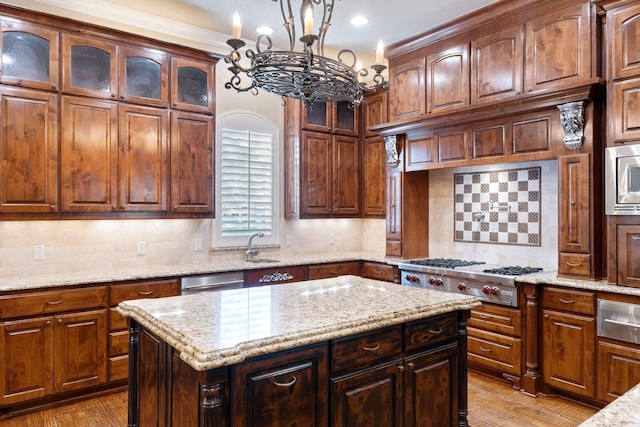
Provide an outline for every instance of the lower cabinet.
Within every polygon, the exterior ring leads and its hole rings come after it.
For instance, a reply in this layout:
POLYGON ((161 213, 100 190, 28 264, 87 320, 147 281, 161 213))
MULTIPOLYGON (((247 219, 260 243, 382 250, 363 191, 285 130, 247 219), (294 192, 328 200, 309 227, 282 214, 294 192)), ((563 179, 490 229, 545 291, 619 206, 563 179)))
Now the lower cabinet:
POLYGON ((597 399, 604 402, 611 402, 626 392, 640 382, 640 345, 617 342, 611 340, 599 339, 597 346, 598 374, 597 385, 597 399))

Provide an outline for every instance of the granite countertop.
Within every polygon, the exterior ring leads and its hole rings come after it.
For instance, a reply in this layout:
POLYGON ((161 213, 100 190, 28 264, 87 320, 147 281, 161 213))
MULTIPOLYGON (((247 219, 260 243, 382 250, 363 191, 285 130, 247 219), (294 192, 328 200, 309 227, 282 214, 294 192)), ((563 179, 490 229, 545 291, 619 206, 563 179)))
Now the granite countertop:
POLYGON ((126 301, 119 304, 118 311, 123 315, 136 320, 145 328, 179 351, 181 359, 195 369, 200 371, 238 363, 250 357, 262 355, 372 330, 453 311, 470 309, 480 304, 474 297, 400 286, 396 284, 361 278, 356 276, 342 276, 336 278, 250 288, 209 292, 166 298, 126 301))
POLYGON ((636 386, 612 402, 604 408, 584 422, 578 427, 635 427, 640 426, 640 384, 637 384, 636 386))
POLYGON ((555 271, 544 272, 517 276, 516 283, 525 283, 536 284, 555 285, 574 288, 584 290, 603 292, 608 292, 629 295, 640 296, 640 288, 612 285, 608 283, 606 279, 593 281, 594 280, 583 280, 558 277, 555 271))
POLYGON ((372 261, 396 265, 400 260, 389 259, 382 256, 366 252, 332 252, 301 255, 289 255, 277 256, 277 262, 248 262, 243 259, 231 259, 212 260, 190 263, 168 263, 160 265, 131 267, 127 266, 105 269, 100 269, 77 272, 63 272, 51 274, 39 274, 15 276, 0 276, 0 292, 40 289, 56 287, 104 283, 132 280, 139 280, 169 277, 174 277, 232 271, 239 271, 255 269, 328 263, 333 262, 358 261, 372 261))

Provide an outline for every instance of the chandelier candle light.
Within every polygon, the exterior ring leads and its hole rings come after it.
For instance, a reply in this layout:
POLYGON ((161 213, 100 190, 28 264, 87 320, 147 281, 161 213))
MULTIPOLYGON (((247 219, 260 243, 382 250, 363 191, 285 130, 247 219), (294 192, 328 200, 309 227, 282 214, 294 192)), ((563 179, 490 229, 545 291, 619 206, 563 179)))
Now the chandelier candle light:
POLYGON ((256 50, 246 49, 245 55, 250 61, 250 66, 242 66, 240 50, 246 45, 241 38, 241 27, 240 18, 236 11, 233 18, 232 38, 227 41, 232 50, 224 59, 233 75, 225 84, 225 88, 243 92, 249 91, 255 95, 261 89, 284 97, 301 99, 306 107, 311 107, 314 102, 328 102, 347 101, 357 106, 362 102, 365 93, 388 87, 388 83, 381 74, 387 67, 382 64, 384 56, 382 40, 376 48, 376 62, 371 68, 375 73, 370 84, 362 83, 359 79, 368 76, 368 71, 360 66, 353 51, 349 49, 342 49, 337 56, 337 60, 324 56, 324 44, 326 33, 331 24, 334 0, 301 0, 300 17, 304 35, 299 39, 302 44, 302 51, 294 51, 296 40, 295 20, 292 11, 291 0, 272 0, 279 1, 285 28, 289 37, 290 46, 288 51, 276 50, 272 49, 272 40, 266 35, 260 35, 256 42, 256 50), (323 15, 318 34, 314 34, 314 5, 323 15), (243 86, 243 76, 251 82, 243 86), (351 56, 351 65, 345 62, 347 56, 351 56))

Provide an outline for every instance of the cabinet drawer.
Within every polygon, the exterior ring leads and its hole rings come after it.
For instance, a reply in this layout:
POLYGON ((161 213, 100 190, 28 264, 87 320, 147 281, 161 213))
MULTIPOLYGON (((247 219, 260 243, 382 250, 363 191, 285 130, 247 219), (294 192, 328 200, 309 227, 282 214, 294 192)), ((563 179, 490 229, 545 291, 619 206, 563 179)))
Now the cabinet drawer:
POLYGON ((361 268, 361 276, 367 278, 391 282, 394 282, 395 276, 395 268, 393 265, 383 264, 372 262, 363 262, 361 268))
POLYGON ((521 337, 521 330, 522 332, 520 310, 507 307, 497 306, 483 303, 480 307, 475 308, 471 310, 471 316, 468 322, 469 326, 497 333, 506 334, 517 337, 521 337))
POLYGON ((123 356, 110 357, 108 362, 109 372, 109 381, 115 381, 125 379, 128 377, 128 364, 129 360, 128 355, 121 355, 123 356))
POLYGON ((586 254, 559 253, 559 267, 558 272, 559 274, 574 275, 589 276, 591 269, 591 255, 586 254))
POLYGON ((360 275, 360 267, 358 262, 345 262, 343 263, 335 263, 309 266, 308 277, 309 280, 337 277, 343 275, 360 275))
POLYGON ((595 314, 595 294, 592 292, 588 292, 570 289, 564 289, 548 287, 545 287, 543 291, 543 307, 573 312, 582 314, 593 315, 595 314))
POLYGON ((158 298, 179 295, 179 288, 178 279, 170 279, 168 280, 151 281, 127 284, 113 285, 110 288, 110 297, 109 302, 110 306, 115 306, 122 301, 146 298, 158 298))
POLYGON ((469 363, 475 363, 484 366, 488 368, 515 375, 521 375, 521 339, 493 333, 470 327, 468 329, 468 359, 469 363))
POLYGON ((447 314, 424 320, 415 321, 405 325, 404 333, 405 341, 405 350, 408 352, 430 345, 457 337, 458 333, 458 321, 456 313, 452 314, 447 314))
POLYGON ((112 331, 126 329, 127 327, 127 319, 118 312, 114 306, 110 310, 110 326, 109 330, 112 331))
POLYGON ((364 334, 353 337, 349 337, 332 341, 331 362, 332 371, 357 368, 367 366, 379 361, 387 359, 400 357, 402 350, 402 341, 401 326, 399 325, 391 328, 364 334))
POLYGON ((78 289, 57 290, 0 296, 0 318, 7 319, 7 318, 18 317, 75 310, 82 310, 91 308, 102 307, 106 305, 106 287, 101 286, 88 288, 78 289))
POLYGON ((386 244, 386 255, 389 256, 402 256, 402 242, 400 241, 387 241, 386 244))
POLYGON ((109 355, 114 356, 128 354, 129 338, 129 333, 126 329, 125 331, 109 332, 109 355))

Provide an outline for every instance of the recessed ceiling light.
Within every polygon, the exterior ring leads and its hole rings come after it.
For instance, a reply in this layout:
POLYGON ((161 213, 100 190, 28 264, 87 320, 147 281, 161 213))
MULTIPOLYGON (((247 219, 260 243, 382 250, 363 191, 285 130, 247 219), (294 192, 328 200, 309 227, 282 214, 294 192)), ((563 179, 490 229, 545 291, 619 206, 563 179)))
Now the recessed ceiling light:
POLYGON ((271 27, 265 26, 261 26, 256 29, 256 30, 258 34, 265 35, 271 35, 274 31, 271 27))
POLYGON ((354 17, 350 20, 350 23, 355 26, 362 26, 367 24, 368 23, 368 19, 364 16, 359 15, 354 17))

